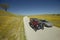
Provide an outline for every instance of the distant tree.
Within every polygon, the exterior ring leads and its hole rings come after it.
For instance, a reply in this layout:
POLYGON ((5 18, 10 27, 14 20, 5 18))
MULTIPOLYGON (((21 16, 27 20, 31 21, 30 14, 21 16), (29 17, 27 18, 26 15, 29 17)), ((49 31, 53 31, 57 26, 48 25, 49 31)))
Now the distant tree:
POLYGON ((6 10, 10 7, 6 4, 0 4, 0 7, 6 11, 8 11, 6 10))

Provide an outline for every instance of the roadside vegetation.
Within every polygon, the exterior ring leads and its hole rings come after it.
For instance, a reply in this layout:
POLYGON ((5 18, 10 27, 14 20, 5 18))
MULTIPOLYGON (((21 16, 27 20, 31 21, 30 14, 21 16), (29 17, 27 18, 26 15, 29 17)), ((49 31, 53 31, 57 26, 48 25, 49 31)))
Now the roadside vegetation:
POLYGON ((25 35, 24 27, 23 22, 23 16, 22 15, 20 16, 15 15, 11 13, 1 10, 0 11, 0 40, 26 40, 25 35))

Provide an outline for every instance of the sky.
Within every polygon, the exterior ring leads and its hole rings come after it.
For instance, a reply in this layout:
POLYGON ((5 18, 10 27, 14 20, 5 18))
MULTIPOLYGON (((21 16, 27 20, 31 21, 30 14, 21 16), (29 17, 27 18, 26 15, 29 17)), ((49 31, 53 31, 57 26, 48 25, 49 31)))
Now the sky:
POLYGON ((0 4, 7 4, 11 7, 8 8, 8 11, 13 13, 16 14, 21 15, 19 14, 26 15, 34 15, 39 14, 37 15, 42 14, 56 14, 60 13, 60 0, 0 0, 0 4))

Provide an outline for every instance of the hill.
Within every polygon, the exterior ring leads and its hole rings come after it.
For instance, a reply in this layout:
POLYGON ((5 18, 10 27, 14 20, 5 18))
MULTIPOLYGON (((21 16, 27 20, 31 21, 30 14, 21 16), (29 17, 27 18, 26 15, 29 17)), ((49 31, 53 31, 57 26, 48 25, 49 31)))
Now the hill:
POLYGON ((2 10, 0 10, 0 16, 17 16, 9 12, 2 10))

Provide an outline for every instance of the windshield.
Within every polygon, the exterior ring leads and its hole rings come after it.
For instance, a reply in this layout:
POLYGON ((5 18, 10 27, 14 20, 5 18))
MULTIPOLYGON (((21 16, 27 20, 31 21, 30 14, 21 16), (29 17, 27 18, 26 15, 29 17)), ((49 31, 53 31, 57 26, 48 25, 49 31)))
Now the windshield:
POLYGON ((48 22, 49 21, 43 20, 40 21, 44 22, 48 22))

